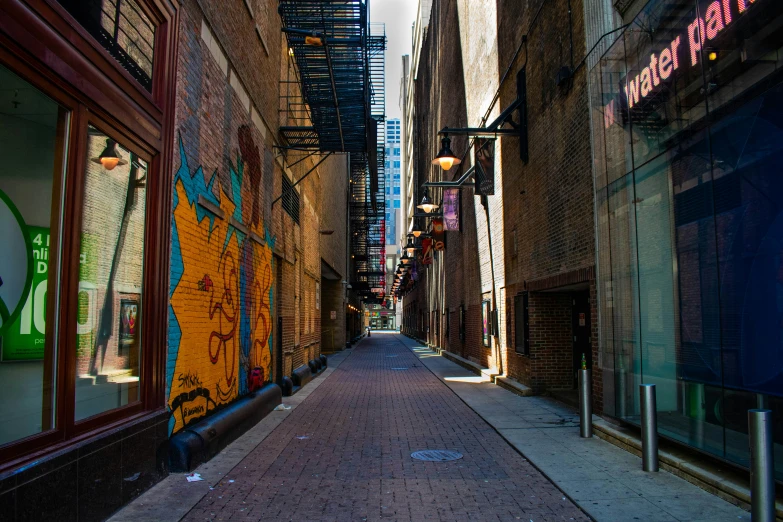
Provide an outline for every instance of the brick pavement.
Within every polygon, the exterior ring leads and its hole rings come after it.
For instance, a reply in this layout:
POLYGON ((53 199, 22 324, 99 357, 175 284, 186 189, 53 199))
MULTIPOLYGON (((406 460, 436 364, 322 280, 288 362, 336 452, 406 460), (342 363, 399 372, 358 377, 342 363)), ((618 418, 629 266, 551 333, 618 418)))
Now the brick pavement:
POLYGON ((590 520, 568 499, 437 378, 419 360, 399 339, 397 334, 376 334, 363 341, 332 375, 186 515, 185 520, 397 520, 401 521, 434 520, 454 521, 471 520, 590 520), (445 463, 420 462, 409 457, 411 452, 424 449, 451 449, 463 453, 464 459, 445 463))

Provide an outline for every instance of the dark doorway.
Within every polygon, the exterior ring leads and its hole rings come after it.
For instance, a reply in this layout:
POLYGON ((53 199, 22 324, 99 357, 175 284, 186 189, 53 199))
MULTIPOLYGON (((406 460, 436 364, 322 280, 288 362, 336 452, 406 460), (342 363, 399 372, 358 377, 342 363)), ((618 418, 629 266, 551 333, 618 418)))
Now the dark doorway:
POLYGON ((575 389, 578 385, 577 370, 582 367, 582 358, 584 354, 587 369, 592 367, 591 324, 589 291, 586 291, 572 294, 572 321, 573 343, 573 385, 575 389))

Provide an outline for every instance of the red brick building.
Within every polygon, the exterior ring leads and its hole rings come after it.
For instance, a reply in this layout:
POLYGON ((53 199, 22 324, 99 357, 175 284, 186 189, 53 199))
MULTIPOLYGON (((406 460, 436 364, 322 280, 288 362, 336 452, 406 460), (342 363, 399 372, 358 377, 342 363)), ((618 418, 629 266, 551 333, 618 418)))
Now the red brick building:
MULTIPOLYGON (((0 173, 0 214, 3 248, 0 290, 0 378, 9 385, 0 402, 0 519, 103 520, 183 463, 171 456, 218 412, 224 422, 242 408, 253 411, 217 430, 213 447, 223 447, 279 402, 284 377, 360 335, 360 299, 350 283, 359 281, 349 257, 351 149, 367 163, 366 123, 340 150, 318 142, 333 132, 313 119, 300 65, 305 40, 280 33, 283 23, 278 0, 80 2, 72 0, 12 0, 0 6, 0 149, 9 168, 0 173), (285 128, 304 129, 309 140, 303 145, 285 128)), ((364 71, 359 94, 370 92, 367 64, 358 52, 354 69, 364 71)), ((357 32, 369 34, 365 4, 355 11, 357 32)), ((212 456, 205 453, 183 467, 212 456)))
MULTIPOLYGON (((595 311, 595 250, 587 80, 585 69, 578 65, 586 53, 581 4, 553 0, 534 10, 521 7, 519 3, 500 0, 480 9, 467 2, 434 1, 416 77, 413 135, 416 201, 421 200, 424 182, 455 181, 474 164, 474 137, 451 133, 451 148, 464 163, 446 172, 430 162, 441 147, 439 131, 445 128, 485 127, 520 96, 522 109, 511 112, 514 124, 522 124, 526 138, 505 135, 494 140, 494 193, 480 197, 472 184, 476 175, 460 191, 460 229, 446 232, 445 250, 434 254, 433 264, 417 266, 417 280, 403 298, 406 332, 478 365, 516 380, 538 393, 575 389, 575 377, 583 352, 587 363, 597 374, 597 317, 595 311)), ((442 188, 433 187, 428 190, 435 203, 442 201, 442 188)), ((596 384, 596 407, 600 406, 600 384, 596 384)), ((418 218, 420 227, 431 220, 418 218)))

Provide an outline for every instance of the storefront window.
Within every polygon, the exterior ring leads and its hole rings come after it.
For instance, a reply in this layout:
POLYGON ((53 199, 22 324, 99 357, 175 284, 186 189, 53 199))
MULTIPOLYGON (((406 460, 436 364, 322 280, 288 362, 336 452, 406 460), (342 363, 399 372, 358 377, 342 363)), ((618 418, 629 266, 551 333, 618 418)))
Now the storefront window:
POLYGON ((780 50, 783 46, 783 3, 706 2, 650 2, 591 72, 591 95, 593 132, 596 164, 595 170, 601 331, 603 367, 614 371, 614 403, 606 408, 630 423, 639 423, 638 384, 656 383, 660 434, 733 462, 748 465, 747 409, 760 407, 772 409, 777 478, 783 478, 783 264, 783 75, 780 71, 780 50), (700 38, 699 20, 704 21, 704 32, 700 38))
POLYGON ((62 179, 64 146, 68 115, 65 110, 34 87, 0 65, 0 154, 3 159, 0 169, 0 301, 0 380, 3 384, 3 391, 0 395, 0 446, 54 428, 54 408, 55 322, 49 301, 57 299, 47 292, 56 290, 56 232, 59 214, 57 196, 62 179))
POLYGON ((76 351, 75 421, 81 420, 140 400, 142 297, 147 163, 91 125, 88 132, 81 233, 76 351))

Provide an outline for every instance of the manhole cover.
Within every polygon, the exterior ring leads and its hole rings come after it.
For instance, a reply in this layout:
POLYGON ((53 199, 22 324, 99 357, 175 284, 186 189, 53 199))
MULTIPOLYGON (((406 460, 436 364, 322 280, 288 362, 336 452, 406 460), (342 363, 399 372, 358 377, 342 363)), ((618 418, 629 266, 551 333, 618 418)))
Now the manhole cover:
POLYGON ((423 461, 436 462, 443 462, 461 459, 464 456, 459 452, 447 450, 424 450, 411 453, 412 458, 423 461))

